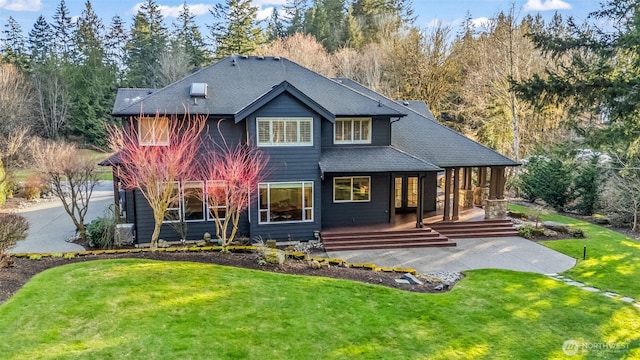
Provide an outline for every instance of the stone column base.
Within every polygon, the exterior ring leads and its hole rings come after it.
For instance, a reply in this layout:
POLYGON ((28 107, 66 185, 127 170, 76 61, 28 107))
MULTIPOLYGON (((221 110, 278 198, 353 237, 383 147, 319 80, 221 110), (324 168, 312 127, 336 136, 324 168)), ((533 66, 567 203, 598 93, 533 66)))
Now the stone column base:
POLYGON ((508 206, 508 202, 506 199, 492 200, 488 199, 486 202, 485 211, 485 219, 489 220, 494 219, 505 219, 507 214, 508 206))
POLYGON ((473 197, 474 193, 473 190, 465 190, 463 189, 459 191, 459 206, 462 208, 468 208, 473 207, 473 197))

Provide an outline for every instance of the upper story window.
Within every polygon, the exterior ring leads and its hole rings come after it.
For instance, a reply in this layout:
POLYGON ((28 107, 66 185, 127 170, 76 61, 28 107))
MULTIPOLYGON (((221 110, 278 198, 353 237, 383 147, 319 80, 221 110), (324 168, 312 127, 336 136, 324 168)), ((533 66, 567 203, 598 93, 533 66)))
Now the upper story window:
POLYGON ((257 118, 257 146, 313 146, 313 141, 312 130, 313 118, 257 118))
POLYGON ((334 144, 355 144, 359 143, 364 144, 371 144, 371 118, 341 118, 335 120, 334 129, 334 144))
POLYGON ((169 125, 167 117, 142 117, 138 119, 138 136, 139 144, 145 146, 165 146, 169 145, 169 125))

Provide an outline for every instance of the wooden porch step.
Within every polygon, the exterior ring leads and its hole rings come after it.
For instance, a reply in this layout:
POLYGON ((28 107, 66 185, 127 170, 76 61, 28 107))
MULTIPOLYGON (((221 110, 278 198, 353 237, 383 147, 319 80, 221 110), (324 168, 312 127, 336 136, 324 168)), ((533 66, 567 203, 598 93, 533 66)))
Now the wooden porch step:
POLYGON ((433 229, 450 238, 454 239, 469 238, 492 237, 507 237, 518 236, 518 233, 510 220, 484 220, 482 221, 456 222, 441 222, 430 224, 433 229))
POLYGON ((347 250, 372 249, 397 248, 430 247, 456 246, 456 243, 451 241, 446 237, 435 231, 429 228, 420 229, 389 231, 340 232, 321 232, 321 238, 326 251, 347 250))

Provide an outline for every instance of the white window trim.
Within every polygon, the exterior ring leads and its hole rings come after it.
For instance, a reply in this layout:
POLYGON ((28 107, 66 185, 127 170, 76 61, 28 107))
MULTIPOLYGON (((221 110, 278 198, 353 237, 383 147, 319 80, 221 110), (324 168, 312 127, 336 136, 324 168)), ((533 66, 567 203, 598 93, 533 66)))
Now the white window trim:
POLYGON ((154 120, 158 118, 154 117, 150 117, 142 117, 138 118, 137 124, 138 132, 138 141, 140 146, 169 146, 169 119, 165 117, 161 117, 157 119, 162 119, 166 120, 167 126, 166 130, 167 136, 166 135, 167 141, 158 142, 154 135, 151 142, 143 142, 142 139, 141 124, 141 120, 150 120, 148 119, 154 120))
MULTIPOLYGON (((283 147, 306 146, 313 146, 313 117, 257 117, 255 125, 256 133, 256 143, 258 147, 283 147), (283 142, 281 143, 273 142, 273 121, 296 121, 297 125, 298 142, 283 142), (262 121, 269 121, 269 130, 270 142, 260 142, 259 133, 259 123, 262 121), (308 122, 310 126, 310 142, 304 142, 300 141, 300 124, 304 122, 308 122)), ((286 136, 286 124, 285 126, 285 138, 286 136)))
POLYGON ((314 181, 283 181, 281 182, 263 182, 258 184, 258 199, 257 203, 258 213, 258 224, 263 225, 302 223, 314 222, 314 206, 315 202, 314 185, 314 181), (266 222, 261 221, 261 214, 265 212, 270 215, 271 211, 270 186, 273 184, 301 184, 302 192, 302 217, 306 218, 306 210, 311 210, 311 219, 307 219, 291 221, 270 221, 270 216, 266 216, 268 217, 266 222), (260 209, 260 185, 267 185, 267 210, 260 209), (310 186, 311 188, 311 198, 312 206, 310 207, 306 206, 304 195, 305 186, 310 186))
POLYGON ((371 201, 371 176, 349 176, 347 177, 333 177, 333 203, 362 203, 371 201), (369 196, 367 200, 353 200, 353 184, 354 178, 367 178, 369 182, 369 196), (351 188, 350 195, 350 200, 336 200, 336 179, 350 179, 351 183, 350 190, 351 188))
MULTIPOLYGON (((206 221, 214 221, 217 219, 214 217, 210 216, 211 211, 210 210, 215 207, 210 204, 209 203, 209 198, 207 194, 206 199, 207 197, 206 204, 206 221)), ((226 192, 228 189, 226 185, 226 181, 222 180, 207 180, 205 185, 208 190, 208 185, 211 183, 220 183, 225 185, 226 192)), ((228 205, 225 204, 225 206, 214 206, 220 209, 225 209, 225 215, 228 215, 228 205)), ((223 221, 225 220, 227 216, 223 217, 222 217, 218 220, 223 221)))
POLYGON ((334 128, 334 135, 333 139, 335 144, 371 144, 372 128, 372 118, 336 118, 333 128, 334 128), (354 120, 365 121, 369 123, 368 131, 367 140, 353 140, 354 134, 354 120), (351 140, 337 140, 337 128, 336 123, 339 121, 345 122, 346 121, 350 121, 351 125, 351 140))
MULTIPOLYGON (((174 220, 169 220, 163 219, 163 224, 167 224, 180 222, 182 219, 182 211, 183 213, 182 206, 182 200, 181 185, 179 181, 174 181, 173 184, 178 186, 178 197, 179 195, 178 203, 178 207, 167 207, 165 215, 166 216, 169 211, 173 211, 177 210, 179 218, 174 220)), ((160 184, 157 185, 160 186, 160 184)))
POLYGON ((201 222, 205 221, 206 215, 203 214, 209 209, 205 206, 205 202, 203 199, 202 202, 203 218, 199 219, 195 219, 187 220, 185 211, 186 207, 185 200, 186 202, 185 191, 186 187, 187 189, 186 183, 200 183, 203 196, 204 194, 204 181, 200 180, 190 180, 181 182, 181 197, 180 201, 182 209, 181 210, 181 220, 185 222, 201 222))

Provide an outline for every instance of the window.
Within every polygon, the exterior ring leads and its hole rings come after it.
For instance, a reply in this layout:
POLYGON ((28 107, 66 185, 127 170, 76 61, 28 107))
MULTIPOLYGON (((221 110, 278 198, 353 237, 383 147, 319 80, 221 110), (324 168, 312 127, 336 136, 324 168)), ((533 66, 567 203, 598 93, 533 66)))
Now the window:
MULTIPOLYGON (((164 219, 164 222, 177 222, 181 220, 181 212, 180 189, 179 182, 174 182, 171 190, 172 192, 171 201, 167 208, 164 219)), ((162 192, 164 186, 172 186, 168 183, 162 183, 158 184, 159 192, 162 192)))
POLYGON ((288 182, 284 183, 263 183, 259 184, 259 223, 264 224, 268 223, 313 221, 313 182, 288 182))
POLYGON ((336 177, 334 180, 334 202, 366 202, 370 201, 370 177, 336 177))
POLYGON ((138 119, 138 139, 140 145, 153 146, 165 146, 169 145, 169 129, 168 118, 164 117, 142 117, 138 119))
POLYGON ((334 143, 338 144, 343 143, 371 143, 371 118, 351 118, 349 119, 336 119, 334 126, 334 143))
POLYGON ((205 210, 204 212, 203 189, 204 183, 201 181, 188 181, 183 183, 183 220, 188 221, 200 221, 204 220, 205 210))
POLYGON ((226 182, 222 181, 207 181, 207 197, 208 213, 207 218, 210 222, 216 219, 223 220, 227 217, 227 197, 228 195, 226 182))
POLYGON ((257 118, 258 146, 313 146, 312 133, 312 128, 313 118, 257 118))

